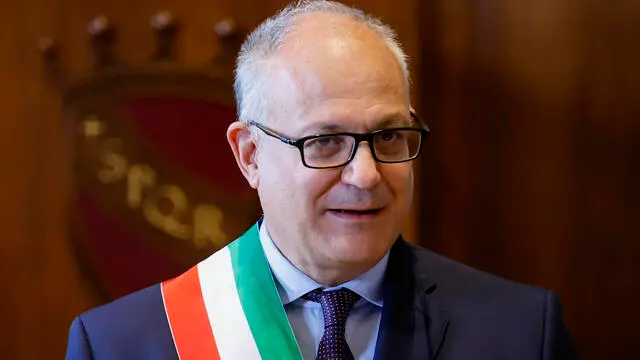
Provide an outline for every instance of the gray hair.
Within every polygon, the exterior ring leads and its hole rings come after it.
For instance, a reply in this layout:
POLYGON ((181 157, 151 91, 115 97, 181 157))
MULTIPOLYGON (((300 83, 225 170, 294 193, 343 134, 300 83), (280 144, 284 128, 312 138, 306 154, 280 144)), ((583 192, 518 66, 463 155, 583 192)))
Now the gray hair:
POLYGON ((267 73, 269 62, 282 46, 285 38, 302 15, 319 12, 340 14, 348 16, 365 25, 376 33, 385 43, 398 60, 408 87, 410 79, 406 55, 397 39, 395 31, 380 20, 359 10, 334 1, 320 0, 302 0, 287 6, 279 12, 259 25, 248 37, 241 47, 236 64, 234 90, 237 104, 238 120, 245 122, 256 120, 266 121, 268 105, 267 73))

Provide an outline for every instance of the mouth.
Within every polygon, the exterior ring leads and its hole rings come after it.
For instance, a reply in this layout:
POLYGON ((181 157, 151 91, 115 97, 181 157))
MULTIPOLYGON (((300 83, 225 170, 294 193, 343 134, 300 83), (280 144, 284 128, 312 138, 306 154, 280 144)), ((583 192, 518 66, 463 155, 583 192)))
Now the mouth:
POLYGON ((382 208, 378 208, 374 209, 329 209, 328 212, 335 216, 345 219, 358 220, 363 220, 372 219, 376 217, 376 216, 382 212, 382 208))

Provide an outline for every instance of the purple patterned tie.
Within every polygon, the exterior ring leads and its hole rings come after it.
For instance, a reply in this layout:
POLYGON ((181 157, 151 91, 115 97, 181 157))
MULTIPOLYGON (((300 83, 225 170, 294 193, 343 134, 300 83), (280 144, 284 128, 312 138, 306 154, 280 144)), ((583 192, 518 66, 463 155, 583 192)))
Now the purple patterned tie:
POLYGON ((321 288, 315 290, 304 295, 303 298, 310 301, 318 302, 321 304, 323 313, 325 326, 323 335, 318 348, 316 360, 353 360, 354 358, 349 348, 345 338, 345 330, 346 320, 349 313, 354 304, 360 299, 359 295, 345 288, 323 292, 321 288))

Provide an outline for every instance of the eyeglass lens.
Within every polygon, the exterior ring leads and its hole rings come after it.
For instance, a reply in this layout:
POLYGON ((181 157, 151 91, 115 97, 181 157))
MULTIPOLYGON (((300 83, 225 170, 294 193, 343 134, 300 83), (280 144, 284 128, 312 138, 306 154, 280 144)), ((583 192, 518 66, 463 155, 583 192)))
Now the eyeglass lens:
MULTIPOLYGON (((317 167, 329 167, 342 165, 348 161, 355 145, 355 138, 348 135, 325 135, 305 141, 303 148, 304 160, 308 166, 317 167)), ((419 150, 421 134, 419 131, 405 129, 401 130, 390 129, 377 133, 373 138, 373 145, 376 158, 381 161, 388 162, 399 162, 406 161, 416 156, 419 150)))

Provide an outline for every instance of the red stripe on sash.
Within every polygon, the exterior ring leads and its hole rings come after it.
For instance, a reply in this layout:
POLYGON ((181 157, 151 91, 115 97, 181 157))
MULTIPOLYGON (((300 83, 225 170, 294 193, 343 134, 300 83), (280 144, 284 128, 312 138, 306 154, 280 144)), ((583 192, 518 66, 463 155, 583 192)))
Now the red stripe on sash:
POLYGON ((210 324, 201 290, 197 266, 195 266, 180 276, 166 281, 162 283, 162 293, 166 311, 175 344, 180 360, 212 359, 219 360, 220 358, 213 333, 210 324))

